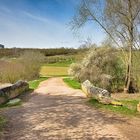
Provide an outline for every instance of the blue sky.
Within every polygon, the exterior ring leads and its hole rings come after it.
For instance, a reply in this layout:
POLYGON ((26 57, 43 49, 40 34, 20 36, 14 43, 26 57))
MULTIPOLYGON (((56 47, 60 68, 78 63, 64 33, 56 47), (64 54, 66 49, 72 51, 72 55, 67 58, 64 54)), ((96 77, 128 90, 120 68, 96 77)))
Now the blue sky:
POLYGON ((80 0, 0 0, 0 44, 4 44, 6 48, 7 47, 13 47, 36 48, 45 48, 68 47, 77 47, 84 41, 88 38, 91 38, 92 42, 98 44, 102 41, 105 35, 101 29, 98 25, 89 23, 76 34, 75 34, 71 31, 69 23, 74 15, 75 14, 77 5, 80 0))

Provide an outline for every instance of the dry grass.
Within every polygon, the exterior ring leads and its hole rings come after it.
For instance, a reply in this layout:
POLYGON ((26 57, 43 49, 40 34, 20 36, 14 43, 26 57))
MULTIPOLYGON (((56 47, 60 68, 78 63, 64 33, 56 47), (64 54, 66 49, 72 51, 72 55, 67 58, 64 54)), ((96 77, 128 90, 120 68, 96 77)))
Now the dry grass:
POLYGON ((140 102, 140 93, 132 94, 118 93, 114 93, 113 92, 112 97, 119 100, 139 100, 140 102))
POLYGON ((68 75, 68 67, 63 67, 55 66, 57 67, 51 66, 43 66, 41 67, 40 76, 64 76, 68 75))

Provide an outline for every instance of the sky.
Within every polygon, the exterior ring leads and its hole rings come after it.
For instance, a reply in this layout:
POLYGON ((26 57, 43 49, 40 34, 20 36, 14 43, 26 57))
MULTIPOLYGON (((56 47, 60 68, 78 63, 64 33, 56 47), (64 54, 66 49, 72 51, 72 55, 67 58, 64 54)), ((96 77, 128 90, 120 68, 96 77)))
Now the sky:
POLYGON ((80 0, 0 0, 0 44, 2 44, 6 46, 4 47, 10 48, 14 47, 21 48, 48 48, 71 47, 75 48, 79 47, 87 38, 91 38, 92 43, 100 44, 100 42, 104 40, 105 35, 101 28, 96 24, 94 23, 89 23, 85 25, 82 29, 80 29, 78 33, 73 32, 70 27, 70 24, 69 24, 76 12, 76 8, 80 0))

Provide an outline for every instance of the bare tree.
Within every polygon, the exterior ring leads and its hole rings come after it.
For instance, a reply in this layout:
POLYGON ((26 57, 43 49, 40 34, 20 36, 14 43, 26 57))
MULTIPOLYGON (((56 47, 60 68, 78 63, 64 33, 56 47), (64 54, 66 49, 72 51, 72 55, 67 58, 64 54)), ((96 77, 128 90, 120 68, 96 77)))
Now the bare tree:
POLYGON ((116 46, 120 48, 123 52, 126 66, 126 71, 125 86, 124 91, 127 92, 134 92, 135 90, 134 86, 133 85, 134 78, 133 73, 133 50, 139 48, 139 35, 140 15, 140 0, 90 0, 81 0, 80 6, 79 6, 77 15, 74 18, 72 22, 73 24, 74 29, 79 28, 84 25, 87 21, 93 21, 97 23, 109 36, 113 41, 116 46))

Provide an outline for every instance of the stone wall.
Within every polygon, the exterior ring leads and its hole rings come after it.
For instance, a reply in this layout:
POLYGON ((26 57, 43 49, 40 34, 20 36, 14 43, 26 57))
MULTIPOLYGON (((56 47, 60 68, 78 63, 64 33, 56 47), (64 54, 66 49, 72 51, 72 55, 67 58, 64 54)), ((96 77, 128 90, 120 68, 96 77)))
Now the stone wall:
POLYGON ((29 84, 27 82, 23 81, 19 81, 14 84, 13 85, 2 88, 0 88, 0 104, 7 102, 8 100, 16 97, 26 91, 29 90, 29 84))

